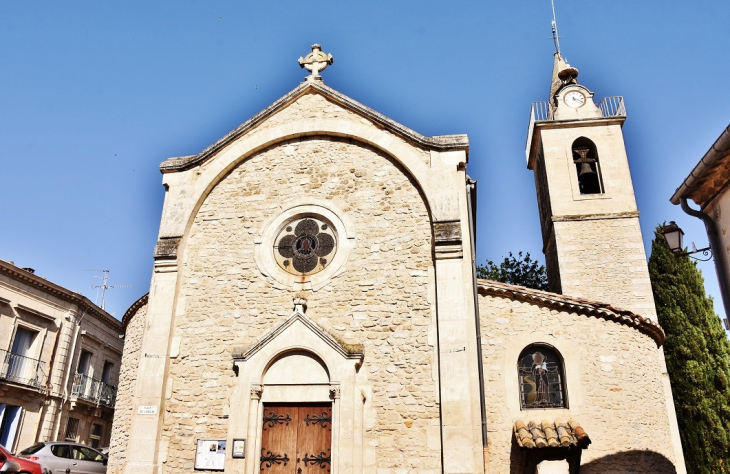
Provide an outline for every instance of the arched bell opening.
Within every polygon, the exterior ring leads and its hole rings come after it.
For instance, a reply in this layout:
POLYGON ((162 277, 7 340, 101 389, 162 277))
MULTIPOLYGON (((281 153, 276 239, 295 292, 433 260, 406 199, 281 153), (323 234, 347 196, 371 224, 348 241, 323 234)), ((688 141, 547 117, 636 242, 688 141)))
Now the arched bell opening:
POLYGON ((599 159, 595 143, 586 137, 581 137, 574 141, 571 147, 573 160, 576 168, 580 192, 582 194, 600 194, 604 192, 601 174, 600 170, 599 159))

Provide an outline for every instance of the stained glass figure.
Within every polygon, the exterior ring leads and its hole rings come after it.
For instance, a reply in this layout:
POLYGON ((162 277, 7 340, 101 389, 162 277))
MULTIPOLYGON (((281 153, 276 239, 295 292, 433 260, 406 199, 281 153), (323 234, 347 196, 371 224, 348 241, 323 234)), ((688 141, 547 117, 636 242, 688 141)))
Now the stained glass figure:
POLYGON ((331 260, 336 250, 336 237, 332 228, 326 223, 315 217, 305 217, 291 222, 281 231, 274 244, 274 251, 275 257, 280 267, 289 273, 296 275, 309 275, 322 271, 331 260))
POLYGON ((565 408, 565 402, 563 378, 563 371, 560 356, 553 350, 544 346, 529 346, 520 354, 518 366, 521 402, 522 409, 537 408, 565 408))

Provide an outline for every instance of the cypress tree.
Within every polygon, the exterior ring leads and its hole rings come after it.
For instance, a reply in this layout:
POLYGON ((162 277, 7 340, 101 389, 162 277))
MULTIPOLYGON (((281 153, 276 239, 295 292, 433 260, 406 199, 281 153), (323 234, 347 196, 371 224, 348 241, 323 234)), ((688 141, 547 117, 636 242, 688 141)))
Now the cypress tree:
POLYGON ((703 279, 700 271, 687 255, 677 256, 669 248, 662 234, 661 225, 655 233, 649 265, 650 276, 660 324, 666 333, 664 348, 688 474, 709 474, 730 473, 730 344, 723 329, 719 317, 714 313, 712 299, 706 296, 703 279))

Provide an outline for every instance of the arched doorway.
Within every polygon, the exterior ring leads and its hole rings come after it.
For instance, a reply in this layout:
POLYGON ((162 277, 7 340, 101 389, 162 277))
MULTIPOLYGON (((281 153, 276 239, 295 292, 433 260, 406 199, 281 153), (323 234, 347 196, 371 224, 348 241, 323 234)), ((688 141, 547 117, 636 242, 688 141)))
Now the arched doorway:
MULTIPOLYGON (((330 472, 332 463, 332 432, 333 416, 332 403, 328 401, 280 401, 263 402, 260 462, 260 471, 265 474, 301 474, 330 472)), ((330 379, 326 366, 317 356, 307 351, 292 351, 276 359, 267 370, 263 380, 266 392, 278 392, 283 396, 275 398, 293 400, 313 400, 305 393, 319 387, 329 387, 330 379)))

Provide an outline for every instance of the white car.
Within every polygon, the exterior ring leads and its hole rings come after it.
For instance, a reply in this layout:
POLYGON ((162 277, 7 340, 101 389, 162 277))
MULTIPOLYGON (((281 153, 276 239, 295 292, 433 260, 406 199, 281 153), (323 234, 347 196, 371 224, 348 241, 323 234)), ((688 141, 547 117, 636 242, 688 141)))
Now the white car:
POLYGON ((100 452, 82 444, 63 442, 40 442, 20 452, 17 457, 26 458, 40 464, 54 474, 106 474, 108 458, 100 452))

